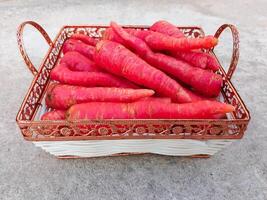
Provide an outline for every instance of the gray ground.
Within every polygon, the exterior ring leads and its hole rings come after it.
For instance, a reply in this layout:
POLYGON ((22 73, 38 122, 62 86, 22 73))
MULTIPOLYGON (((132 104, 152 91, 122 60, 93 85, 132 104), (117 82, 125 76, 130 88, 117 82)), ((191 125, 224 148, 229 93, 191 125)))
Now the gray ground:
MULTIPOLYGON (((266 1, 231 1, 188 1, 184 3, 180 1, 88 1, 79 1, 56 1, 0 1, 0 48, 0 95, 0 126, 1 130, 0 137, 0 199, 176 199, 185 200, 202 199, 267 200, 267 137, 266 133, 267 107, 267 84, 266 80, 267 70, 267 26, 266 1), (111 19, 123 24, 149 24, 159 19, 165 19, 180 25, 202 25, 208 34, 213 34, 218 26, 224 23, 236 24, 240 32, 241 48, 241 55, 237 71, 233 78, 234 83, 251 112, 252 119, 244 138, 209 159, 194 159, 151 155, 141 156, 69 160, 59 160, 35 147, 29 142, 24 141, 15 122, 15 116, 23 98, 33 77, 27 69, 18 51, 16 40, 16 29, 20 23, 26 20, 34 20, 41 24, 53 39, 61 26, 65 24, 85 24, 96 23, 107 24, 111 19)), ((37 67, 47 50, 45 42, 29 27, 25 32, 25 42, 32 60, 37 67)), ((218 51, 226 67, 230 58, 231 50, 231 39, 228 32, 221 41, 218 51)))

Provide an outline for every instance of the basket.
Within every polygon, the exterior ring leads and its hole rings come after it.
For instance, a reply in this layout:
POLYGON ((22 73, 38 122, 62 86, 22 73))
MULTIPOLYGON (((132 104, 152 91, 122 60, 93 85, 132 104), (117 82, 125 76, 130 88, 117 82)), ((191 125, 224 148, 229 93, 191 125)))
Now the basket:
MULTIPOLYGON (((221 91, 221 100, 236 106, 236 111, 228 115, 226 119, 214 119, 210 120, 196 119, 165 119, 155 120, 151 119, 133 120, 88 120, 66 121, 62 120, 58 121, 41 121, 40 116, 46 109, 44 102, 44 97, 47 88, 50 83, 49 75, 51 71, 60 59, 62 46, 65 40, 75 33, 83 33, 95 38, 101 38, 103 32, 108 26, 97 25, 65 26, 61 28, 54 41, 52 41, 44 29, 38 24, 32 21, 26 21, 19 26, 17 34, 17 40, 21 54, 27 66, 34 76, 33 80, 18 112, 16 119, 18 125, 25 140, 32 141, 35 145, 60 158, 71 158, 92 157, 116 155, 124 155, 144 153, 151 153, 164 155, 179 156, 209 157, 229 144, 234 141, 242 138, 247 127, 250 117, 249 112, 230 80, 236 68, 239 56, 239 38, 237 29, 233 25, 225 24, 220 27, 215 34, 216 39, 227 28, 231 28, 233 39, 233 50, 231 62, 227 72, 221 67, 216 73, 223 75, 223 87, 221 91), (38 70, 34 66, 30 60, 25 50, 23 42, 23 30, 26 25, 31 25, 37 29, 44 37, 50 47, 38 70)), ((204 31, 199 27, 179 27, 187 37, 199 37, 204 36, 204 31)), ((143 29, 148 29, 148 26, 123 26, 128 28, 143 29)), ((212 54, 217 58, 212 49, 208 52, 212 54)))

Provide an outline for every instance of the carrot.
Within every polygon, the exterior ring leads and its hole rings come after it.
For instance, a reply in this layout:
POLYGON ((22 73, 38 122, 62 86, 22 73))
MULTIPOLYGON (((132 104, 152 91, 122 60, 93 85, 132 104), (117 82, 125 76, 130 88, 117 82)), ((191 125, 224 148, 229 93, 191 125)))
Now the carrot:
POLYGON ((208 36, 201 38, 177 38, 160 33, 156 32, 151 32, 151 34, 146 37, 145 40, 150 47, 155 50, 159 50, 178 51, 189 51, 189 50, 205 48, 208 49, 213 47, 218 44, 218 39, 212 36, 208 36))
POLYGON ((200 52, 193 52, 195 51, 189 52, 185 52, 177 51, 174 53, 172 53, 172 56, 176 57, 175 58, 183 60, 191 64, 192 64, 192 66, 198 67, 204 69, 208 68, 207 67, 207 64, 208 60, 206 56, 205 55, 203 56, 204 53, 200 52))
POLYGON ((72 85, 83 86, 97 86, 112 87, 133 88, 139 88, 139 87, 125 79, 103 72, 83 72, 73 71, 69 70, 66 64, 62 63, 58 65, 51 71, 50 75, 50 79, 58 81, 61 83, 72 85))
POLYGON ((178 38, 184 37, 184 35, 182 31, 177 28, 177 27, 170 23, 164 20, 161 20, 156 22, 150 27, 151 32, 152 31, 153 31, 168 35, 173 37, 178 38))
MULTIPOLYGON (((199 67, 205 69, 210 69, 214 71, 216 71, 219 69, 219 65, 216 59, 211 54, 202 52, 200 51, 176 51, 171 54, 175 57, 175 58, 183 60, 191 64, 195 67, 199 67)), ((160 25, 156 23, 157 27, 152 26, 153 28, 149 30, 151 30, 165 34, 171 36, 178 38, 184 37, 185 36, 180 34, 182 33, 183 34, 180 30, 173 25, 167 22, 166 22, 165 26, 169 26, 170 27, 165 27, 166 29, 163 28, 157 25, 160 25)), ((145 41, 146 37, 151 34, 151 31, 145 30, 126 29, 126 31, 130 34, 135 36, 145 41)), ((125 43, 119 38, 118 40, 118 36, 113 38, 113 41, 116 41, 122 44, 125 43)), ((114 30, 112 34, 116 34, 114 32, 114 30)))
POLYGON ((79 53, 74 51, 69 51, 71 52, 67 52, 61 59, 60 63, 65 63, 67 64, 69 69, 73 71, 91 71, 89 72, 97 71, 101 71, 101 69, 97 67, 95 63, 86 57, 79 53))
POLYGON ((123 41, 122 40, 112 29, 113 28, 107 28, 104 33, 102 39, 103 40, 108 40, 120 43, 122 44, 123 41))
MULTIPOLYGON (((139 47, 138 47, 138 43, 139 44, 144 44, 137 41, 141 39, 139 39, 134 41, 128 40, 126 41, 120 37, 121 36, 112 29, 113 28, 108 28, 105 32, 103 38, 104 40, 108 40, 116 42, 121 44, 129 49, 135 53, 139 55, 143 56, 147 54, 147 51, 150 51, 148 46, 146 44, 139 47), (135 44, 137 44, 136 46, 137 48, 132 48, 132 43, 135 44)), ((130 32, 135 32, 131 30, 130 32)), ((113 23, 112 21, 111 25, 113 23)))
POLYGON ((210 69, 214 71, 217 71, 218 70, 220 65, 219 64, 215 57, 211 54, 207 53, 205 53, 207 60, 207 67, 210 69))
POLYGON ((143 40, 145 40, 145 39, 149 34, 150 36, 151 31, 147 30, 133 29, 134 28, 130 29, 125 29, 127 33, 128 32, 130 34, 135 36, 143 40))
POLYGON ((118 25, 114 21, 111 24, 112 29, 120 36, 124 43, 131 47, 133 49, 143 58, 151 65, 175 77, 185 83, 191 86, 199 92, 209 97, 214 97, 218 96, 223 82, 222 78, 220 75, 198 68, 193 67, 187 63, 161 53, 153 53, 145 43, 145 42, 138 38, 134 36, 129 34, 118 25))
POLYGON ((45 100, 46 100, 46 105, 52 108, 59 109, 66 109, 75 104, 90 102, 131 102, 136 101, 145 97, 153 96, 154 92, 153 90, 145 89, 133 89, 119 88, 111 87, 113 88, 97 87, 89 88, 85 87, 65 85, 55 83, 49 86, 45 100))
MULTIPOLYGON (((211 55, 207 53, 190 51, 186 52, 177 51, 171 54, 176 58, 181 59, 193 65, 193 66, 203 68, 203 69, 208 68, 214 71, 218 70, 219 69, 219 65, 215 58, 211 55)), ((171 36, 178 38, 184 37, 185 36, 180 34, 182 33, 183 34, 178 28, 171 24, 165 21, 159 21, 159 23, 156 22, 150 29, 151 30, 165 34, 171 36), (161 24, 165 25, 161 28, 160 26, 161 24)), ((105 33, 103 37, 103 39, 109 40, 120 43, 133 51, 135 51, 127 45, 120 37, 117 33, 110 28, 108 28, 105 33)), ((151 34, 151 31, 147 30, 125 29, 128 33, 137 37, 143 40, 145 40, 146 37, 151 34)))
POLYGON ((191 103, 181 104, 168 104, 159 102, 151 101, 142 101, 130 103, 111 103, 95 102, 80 104, 73 105, 66 113, 67 120, 88 119, 213 119, 215 115, 234 111, 235 108, 231 105, 219 102, 205 100, 207 101, 200 101, 191 103))
POLYGON ((110 25, 112 29, 115 33, 119 37, 121 42, 117 41, 127 47, 134 52, 140 56, 144 59, 146 58, 146 56, 152 53, 153 53, 149 46, 141 39, 132 35, 128 33, 121 27, 116 23, 115 22, 111 22, 110 25))
POLYGON ((65 118, 66 110, 53 110, 55 111, 46 112, 46 113, 42 115, 41 120, 64 120, 65 118))
POLYGON ((92 60, 95 52, 95 47, 88 45, 78 40, 71 39, 67 39, 69 40, 66 40, 63 46, 63 52, 64 54, 70 51, 76 51, 80 53, 86 57, 92 60))
MULTIPOLYGON (((174 57, 179 58, 191 64, 196 67, 205 68, 211 69, 211 70, 215 71, 219 69, 219 65, 215 58, 211 55, 207 53, 201 52, 175 52, 174 57)), ((158 32, 174 37, 178 38, 185 37, 183 33, 174 25, 166 21, 158 21, 150 27, 150 30, 157 32, 158 32)))
POLYGON ((147 98, 143 98, 139 101, 152 101, 164 103, 171 103, 171 99, 166 97, 145 97, 147 98))
POLYGON ((191 102, 200 100, 202 98, 196 95, 179 84, 161 71, 156 69, 148 64, 143 60, 127 49, 123 46, 117 43, 105 40, 101 40, 96 46, 96 50, 95 61, 98 66, 102 67, 108 71, 117 75, 122 76, 136 83, 147 87, 152 89, 165 96, 170 97, 173 101, 178 102, 191 102))
POLYGON ((213 115, 213 118, 216 119, 226 119, 227 117, 225 113, 219 113, 221 114, 217 114, 213 115))
MULTIPOLYGON (((121 44, 127 47, 127 48, 131 48, 130 47, 112 28, 108 28, 104 33, 103 38, 104 40, 108 40, 116 42, 121 44)), ((149 35, 151 31, 147 30, 140 30, 132 29, 128 28, 130 29, 124 29, 126 32, 139 38, 143 40, 145 39, 145 37, 149 35)), ((111 25, 113 23, 112 21, 111 25)))
POLYGON ((173 76, 192 87, 197 91, 202 94, 208 97, 215 97, 219 95, 223 82, 222 76, 206 70, 199 68, 194 67, 189 64, 185 62, 166 55, 164 54, 159 53, 156 53, 148 55, 146 59, 148 63, 160 69, 173 76))
POLYGON ((86 44, 90 45, 95 46, 98 41, 95 39, 89 36, 82 34, 74 34, 70 37, 73 39, 79 40, 85 43, 86 44))
POLYGON ((181 59, 191 64, 196 67, 204 68, 205 69, 209 69, 213 71, 217 71, 219 68, 219 64, 215 58, 214 57, 214 56, 208 53, 203 52, 199 51, 184 52, 180 52, 178 51, 172 54, 175 58, 181 59))

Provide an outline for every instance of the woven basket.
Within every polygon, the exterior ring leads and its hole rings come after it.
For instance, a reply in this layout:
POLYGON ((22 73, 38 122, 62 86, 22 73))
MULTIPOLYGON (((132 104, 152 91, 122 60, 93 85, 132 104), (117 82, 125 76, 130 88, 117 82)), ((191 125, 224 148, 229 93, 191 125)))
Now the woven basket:
MULTIPOLYGON (((233 39, 233 50, 231 63, 227 72, 221 66, 217 73, 223 76, 223 85, 220 96, 221 101, 232 104, 236 107, 236 111, 227 115, 227 119, 214 119, 210 120, 196 119, 163 119, 155 120, 151 119, 133 120, 79 120, 70 122, 68 121, 41 121, 39 116, 47 110, 44 103, 44 96, 50 82, 49 76, 51 71, 60 59, 62 46, 65 40, 75 33, 83 33, 95 38, 101 38, 107 26, 95 25, 73 26, 65 26, 61 28, 53 42, 44 29, 38 24, 32 21, 28 21, 21 24, 18 29, 17 38, 20 51, 27 66, 34 76, 33 80, 20 108, 16 119, 24 139, 31 141, 37 146, 54 155, 60 158, 72 158, 135 154, 140 153, 152 153, 165 155, 180 156, 209 157, 233 141, 242 138, 247 127, 250 117, 248 110, 232 84, 230 80, 236 68, 239 55, 239 42, 238 31, 233 25, 225 24, 220 27, 214 35, 217 39, 224 29, 231 28, 233 39), (25 50, 23 42, 23 32, 25 25, 31 25, 37 29, 44 37, 50 47, 38 70, 34 66, 30 60, 25 50)), ((187 37, 199 37, 204 36, 204 31, 198 27, 179 27, 187 37)), ((148 26, 123 26, 128 28, 143 29, 148 29, 148 26)), ((208 53, 212 54, 217 58, 212 49, 208 53)))

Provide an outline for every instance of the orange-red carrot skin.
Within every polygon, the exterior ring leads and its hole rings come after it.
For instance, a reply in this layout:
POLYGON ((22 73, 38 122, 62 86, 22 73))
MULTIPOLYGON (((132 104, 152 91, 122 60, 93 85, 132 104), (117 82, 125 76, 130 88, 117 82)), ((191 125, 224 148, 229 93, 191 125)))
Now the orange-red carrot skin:
POLYGON ((73 71, 85 71, 92 72, 101 71, 101 68, 98 68, 95 63, 83 55, 78 52, 74 51, 70 51, 66 53, 65 53, 63 57, 62 57, 60 61, 61 63, 65 63, 67 64, 69 69, 73 71))
POLYGON ((215 97, 219 95, 223 82, 223 80, 221 76, 212 72, 199 68, 194 67, 189 64, 185 62, 163 54, 159 53, 154 53, 147 56, 147 62, 156 67, 164 71, 173 76, 192 87, 197 91, 202 94, 208 97, 215 97))
MULTIPOLYGON (((198 52, 192 51, 176 51, 171 55, 177 58, 178 58, 183 60, 191 64, 196 67, 199 67, 204 69, 207 68, 216 71, 219 69, 219 65, 214 56, 210 55, 210 54, 199 51, 198 52)), ((178 38, 185 37, 183 33, 175 26, 165 21, 159 21, 157 22, 151 26, 150 30, 164 34, 174 37, 178 38)), ((151 31, 144 30, 126 29, 127 32, 145 41, 146 37, 151 34, 151 31)), ((122 44, 124 43, 119 37, 119 40, 117 35, 115 40, 114 38, 114 41, 116 41, 122 44)))
POLYGON ((75 104, 90 102, 131 102, 139 100, 146 97, 152 96, 155 92, 153 90, 145 89, 138 89, 120 88, 110 87, 112 88, 104 87, 92 87, 90 88, 78 86, 73 86, 54 83, 55 84, 51 85, 47 92, 45 100, 46 100, 46 106, 57 109, 66 109, 75 104))
POLYGON ((213 115, 214 119, 226 119, 227 117, 225 113, 221 113, 219 114, 215 114, 213 115))
POLYGON ((76 51, 80 53, 86 57, 92 60, 94 59, 95 49, 95 47, 90 45, 88 45, 79 40, 69 39, 67 40, 66 40, 63 46, 63 52, 64 54, 70 51, 76 51))
MULTIPOLYGON (((183 51, 177 51, 171 54, 177 59, 181 59, 191 64, 196 67, 199 67, 204 69, 207 68, 211 69, 215 72, 218 68, 217 69, 216 59, 214 63, 214 59, 211 55, 211 59, 206 53, 201 52, 187 51, 189 52, 183 51)), ((171 25, 173 30, 169 29, 165 29, 159 26, 160 25, 156 23, 154 24, 158 26, 152 28, 153 30, 154 31, 169 35, 178 38, 184 37, 183 33, 177 28, 175 26, 171 25), (178 32, 177 33, 177 34, 174 33, 178 32)), ((151 34, 151 31, 146 30, 126 29, 126 31, 130 34, 135 36, 143 40, 144 41, 147 36, 151 34)), ((125 45, 125 41, 121 40, 117 35, 116 37, 112 37, 114 41, 122 44, 125 45)), ((112 34, 117 34, 113 32, 112 34)))
POLYGON ((140 56, 143 58, 144 57, 149 53, 152 52, 148 45, 142 40, 141 39, 130 34, 121 27, 116 23, 115 22, 111 22, 110 25, 112 29, 122 40, 126 47, 127 47, 138 54, 140 56))
POLYGON ((132 28, 130 29, 125 29, 128 33, 137 37, 143 40, 145 40, 145 39, 149 34, 150 36, 151 31, 147 30, 134 29, 132 28))
POLYGON ((58 65, 51 71, 50 76, 50 78, 64 84, 82 86, 88 87, 93 86, 113 87, 130 88, 140 88, 134 84, 123 78, 112 75, 105 72, 83 72, 73 71, 69 70, 66 64, 62 63, 58 65))
POLYGON ((191 64, 192 64, 192 66, 198 67, 204 69, 208 68, 207 67, 207 64, 208 60, 204 53, 200 52, 188 51, 190 52, 188 52, 177 51, 172 54, 175 58, 183 60, 191 64))
POLYGON ((219 94, 222 84, 222 78, 221 76, 205 70, 193 67, 187 63, 161 53, 155 53, 151 51, 144 41, 134 36, 127 33, 127 32, 114 22, 112 22, 111 25, 112 29, 120 36, 124 43, 125 43, 133 49, 143 58, 150 64, 155 67, 173 76, 185 83, 191 86, 198 91, 208 97, 215 97, 219 94))
POLYGON ((214 115, 224 113, 230 112, 234 111, 234 107, 228 104, 223 103, 214 101, 200 101, 191 103, 181 104, 168 104, 160 102, 150 101, 137 101, 139 102, 127 103, 112 103, 94 102, 74 105, 68 110, 66 115, 68 120, 87 119, 213 119, 214 115))
MULTIPOLYGON (((173 55, 177 58, 178 57, 188 62, 194 66, 197 67, 203 68, 207 68, 212 70, 215 71, 219 69, 219 65, 215 58, 211 55, 207 53, 201 52, 177 52, 173 55)), ((150 30, 151 30, 165 34, 174 37, 179 38, 184 37, 184 34, 174 25, 166 21, 161 20, 157 22, 151 26, 150 30)))
POLYGON ((164 103, 171 103, 171 99, 166 97, 145 97, 147 98, 143 98, 139 101, 152 101, 164 103))
MULTIPOLYGON (((103 38, 104 40, 108 40, 116 42, 121 44, 129 49, 133 51, 136 51, 136 49, 131 48, 131 44, 128 43, 119 36, 121 35, 117 34, 110 26, 105 32, 103 38)), ((146 36, 150 34, 150 31, 146 30, 147 31, 142 30, 130 29, 124 29, 126 32, 137 37, 141 39, 145 39, 146 36)), ((112 22, 111 24, 112 26, 116 26, 117 25, 112 22)), ((143 51, 144 47, 140 49, 139 50, 143 51)), ((138 41, 130 41, 133 42, 138 43, 138 41)))
MULTIPOLYGON (((215 71, 219 69, 219 65, 215 58, 211 55, 207 53, 202 52, 186 51, 177 51, 172 54, 175 58, 177 58, 181 59, 191 64, 196 67, 199 67, 204 69, 207 68, 212 70, 215 71)), ((165 21, 158 21, 150 27, 150 31, 148 30, 125 29, 128 33, 137 37, 145 41, 146 37, 151 34, 151 31, 157 32, 178 38, 184 37, 184 35, 182 31, 181 31, 175 26, 165 21)), ((122 40, 118 34, 114 32, 111 28, 108 28, 105 34, 104 39, 114 41, 126 46, 132 50, 133 50, 128 44, 128 47, 124 40, 122 40)))
POLYGON ((213 71, 217 71, 219 68, 219 64, 214 56, 208 53, 203 52, 199 51, 191 51, 187 52, 177 51, 173 53, 172 52, 172 56, 176 57, 174 58, 179 58, 191 64, 196 67, 204 68, 205 69, 209 69, 213 71))
MULTIPOLYGON (((101 39, 105 40, 109 40, 120 43, 121 44, 125 45, 125 44, 118 34, 113 31, 112 28, 108 28, 104 33, 103 38, 101 39)), ((126 28, 128 29, 123 29, 130 34, 135 36, 143 40, 152 32, 148 30, 143 30, 131 28, 126 28)))
POLYGON ((79 40, 85 43, 86 44, 94 46, 96 45, 97 41, 96 39, 86 35, 82 34, 73 34, 71 37, 71 39, 74 39, 79 40))
MULTIPOLYGON (((215 71, 218 69, 216 63, 216 59, 214 63, 214 61, 213 57, 209 58, 208 54, 202 52, 198 52, 188 51, 189 52, 181 51, 177 51, 171 54, 177 59, 181 59, 191 64, 196 67, 199 67, 204 69, 208 67, 209 68, 215 71), (208 66, 210 65, 211 67, 208 66)), ((152 28, 153 30, 154 31, 169 35, 177 38, 184 37, 183 33, 180 30, 173 25, 171 25, 173 29, 172 31, 161 27, 156 27, 152 28), (176 29, 179 31, 177 33, 176 29)), ((130 34, 135 36, 143 40, 144 41, 147 36, 151 34, 151 31, 146 30, 126 29, 126 31, 130 34)), ((125 45, 125 41, 124 41, 117 36, 112 40, 121 44, 125 45)), ((158 26, 157 21, 155 24, 158 26)), ((112 34, 117 34, 113 32, 112 34)))
POLYGON ((147 104, 144 102, 140 102, 132 103, 135 110, 135 118, 140 119, 140 118, 163 119, 212 119, 216 118, 221 114, 222 114, 234 111, 235 108, 231 105, 215 101, 203 100, 205 101, 200 101, 191 103, 179 104, 166 104, 158 102, 150 102, 147 104), (146 106, 147 110, 141 109, 146 106))
POLYGON ((46 113, 42 115, 41 120, 64 120, 65 118, 66 110, 53 110, 55 111, 46 112, 46 113))
POLYGON ((210 70, 217 71, 220 67, 218 66, 220 66, 218 62, 214 56, 210 54, 206 53, 205 56, 206 54, 207 62, 207 68, 212 69, 210 70))
POLYGON ((119 40, 115 38, 115 41, 123 45, 129 49, 143 58, 144 56, 150 52, 151 52, 151 50, 147 45, 147 44, 137 37, 134 36, 126 32, 124 29, 114 22, 111 22, 110 26, 117 36, 115 36, 120 38, 119 40))
POLYGON ((182 31, 180 30, 175 26, 168 22, 164 20, 161 20, 156 22, 150 27, 151 32, 152 31, 159 32, 170 36, 178 38, 183 37, 184 37, 184 35, 182 31))
POLYGON ((113 31, 111 27, 110 27, 106 29, 103 35, 102 39, 104 40, 108 40, 120 43, 120 44, 124 45, 123 41, 118 34, 117 34, 113 31))
POLYGON ((152 49, 157 50, 179 51, 189 51, 195 49, 199 49, 204 48, 209 49, 213 47, 218 44, 218 39, 212 36, 208 36, 201 38, 184 38, 186 37, 181 38, 177 38, 160 33, 156 32, 151 32, 151 34, 146 37, 145 40, 146 42, 152 49))
POLYGON ((122 76, 140 85, 142 85, 152 89, 165 96, 172 98, 173 101, 185 103, 186 102, 191 102, 200 100, 202 98, 194 94, 190 91, 184 88, 179 84, 161 71, 153 67, 148 64, 143 60, 127 49, 123 46, 117 43, 103 40, 98 43, 96 47, 96 51, 95 60, 98 66, 102 67, 108 71, 117 75, 122 76))

